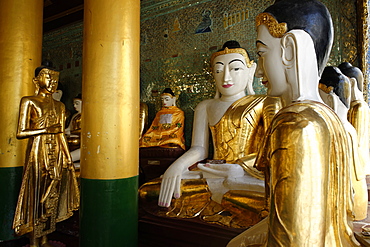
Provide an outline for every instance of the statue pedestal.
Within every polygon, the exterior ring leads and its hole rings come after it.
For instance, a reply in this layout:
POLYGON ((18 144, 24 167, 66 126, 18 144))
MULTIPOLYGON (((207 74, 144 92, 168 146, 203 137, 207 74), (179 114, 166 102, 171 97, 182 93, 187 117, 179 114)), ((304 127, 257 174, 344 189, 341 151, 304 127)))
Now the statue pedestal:
POLYGON ((172 163, 186 151, 181 148, 173 148, 151 147, 147 147, 143 148, 140 148, 139 153, 140 177, 140 185, 148 181, 161 176, 172 163))
POLYGON ((143 211, 140 211, 139 215, 139 247, 169 246, 184 247, 194 246, 201 247, 225 247, 230 240, 245 230, 246 229, 233 229, 211 224, 207 224, 198 219, 179 219, 158 217, 147 213, 143 211))

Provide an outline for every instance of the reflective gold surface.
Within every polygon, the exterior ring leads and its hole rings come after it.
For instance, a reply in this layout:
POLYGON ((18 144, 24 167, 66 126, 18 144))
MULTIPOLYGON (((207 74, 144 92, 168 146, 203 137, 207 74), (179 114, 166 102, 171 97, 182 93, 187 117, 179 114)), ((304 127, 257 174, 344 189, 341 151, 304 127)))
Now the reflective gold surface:
POLYGON ((281 102, 279 98, 263 96, 253 96, 249 95, 235 102, 226 112, 219 122, 215 126, 210 126, 214 148, 214 159, 224 159, 228 163, 234 163, 239 159, 258 151, 259 145, 263 138, 266 130, 273 117, 281 107, 281 102))
POLYGON ((82 115, 81 152, 81 178, 94 179, 117 179, 138 176, 138 163, 139 110, 139 81, 140 71, 139 67, 140 47, 140 2, 133 0, 116 0, 108 4, 104 1, 86 0, 84 5, 83 75, 82 89, 84 96, 82 115))
POLYGON ((351 102, 349 111, 348 112, 348 120, 353 126, 356 129, 358 142, 359 154, 364 166, 367 166, 369 161, 369 116, 369 107, 365 101, 360 100, 356 100, 351 102))
POLYGON ((1 83, 0 98, 0 114, 1 118, 0 125, 0 167, 16 167, 23 166, 27 142, 17 140, 15 124, 18 120, 19 104, 21 97, 32 94, 34 89, 32 79, 34 76, 34 68, 41 64, 42 34, 42 22, 43 0, 32 0, 28 1, 18 0, 5 0, 0 2, 0 46, 1 50, 0 55, 0 79, 1 83))
POLYGON ((17 133, 17 138, 28 138, 28 144, 21 188, 19 195, 13 223, 13 227, 17 235, 30 234, 31 246, 38 246, 36 240, 41 237, 54 231, 56 223, 64 220, 70 217, 79 207, 79 191, 74 168, 68 149, 67 142, 64 134, 65 126, 65 107, 63 103, 56 101, 52 98, 52 94, 55 90, 58 82, 59 73, 48 69, 44 68, 34 80, 37 87, 36 92, 36 96, 27 96, 22 98, 20 105, 19 119, 17 133))
POLYGON ((139 122, 139 140, 142 136, 144 131, 147 127, 148 123, 148 105, 146 103, 140 102, 139 122))
MULTIPOLYGON (((145 184, 139 189, 141 204, 148 212, 162 216, 182 218, 193 218, 199 216, 205 222, 236 228, 245 228, 255 224, 266 216, 266 205, 265 194, 245 190, 243 191, 229 190, 222 198, 221 205, 211 199, 212 194, 205 179, 182 179, 181 184, 181 197, 177 199, 172 199, 171 206, 168 211, 159 208, 156 204, 158 198, 161 179, 156 180, 145 184)), ((219 122, 214 126, 210 126, 211 131, 214 142, 214 159, 224 159, 230 163, 240 163, 246 172, 251 173, 251 175, 260 179, 264 179, 263 174, 252 167, 249 168, 246 161, 254 158, 264 137, 264 134, 272 120, 274 116, 282 106, 280 98, 257 95, 248 95, 234 102, 227 110, 219 122)))
POLYGON ((348 144, 347 134, 335 113, 325 105, 311 101, 302 101, 290 105, 279 112, 271 125, 265 141, 256 161, 259 167, 268 166, 271 176, 270 183, 270 203, 269 228, 274 230, 268 232, 268 246, 356 246, 351 227, 353 217, 352 213, 353 205, 351 190, 350 168, 353 164, 347 155, 349 149, 348 144))
POLYGON ((272 36, 276 38, 281 38, 287 31, 287 24, 285 23, 278 23, 278 22, 271 14, 267 13, 260 13, 256 18, 256 25, 257 27, 264 24, 268 29, 272 36))

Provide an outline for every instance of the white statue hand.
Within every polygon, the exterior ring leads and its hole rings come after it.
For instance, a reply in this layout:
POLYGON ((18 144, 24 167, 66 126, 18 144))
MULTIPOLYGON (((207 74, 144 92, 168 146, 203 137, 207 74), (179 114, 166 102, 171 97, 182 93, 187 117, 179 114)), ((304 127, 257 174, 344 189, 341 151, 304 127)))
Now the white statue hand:
POLYGON ((229 178, 230 177, 240 177, 244 176, 244 172, 242 167, 240 165, 236 164, 210 164, 206 163, 208 164, 198 164, 198 168, 203 171, 219 177, 229 178))
POLYGON ((171 203, 172 196, 176 197, 174 198, 179 198, 181 195, 181 187, 182 169, 180 169, 176 166, 171 165, 166 171, 163 176, 161 185, 160 190, 158 205, 162 207, 169 207, 171 203))

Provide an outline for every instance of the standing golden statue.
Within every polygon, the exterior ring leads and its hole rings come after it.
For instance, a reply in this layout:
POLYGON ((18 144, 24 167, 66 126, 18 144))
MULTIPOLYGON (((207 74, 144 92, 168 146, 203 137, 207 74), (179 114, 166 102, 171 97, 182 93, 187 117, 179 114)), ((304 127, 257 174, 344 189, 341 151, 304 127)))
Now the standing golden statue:
POLYGON ((55 91, 58 85, 59 73, 51 68, 43 66, 36 68, 34 82, 36 86, 35 96, 28 96, 21 98, 19 118, 17 133, 17 139, 29 138, 22 182, 13 223, 13 227, 17 235, 21 235, 28 234, 31 247, 45 246, 49 246, 46 235, 54 231, 57 222, 63 221, 73 215, 73 210, 79 209, 79 190, 75 174, 75 170, 72 162, 64 132, 65 128, 65 108, 64 104, 53 99, 52 95, 55 91))
POLYGON ((321 2, 314 0, 281 0, 276 2, 256 17, 257 35, 257 53, 259 57, 259 71, 269 86, 267 95, 281 96, 285 105, 274 117, 256 159, 256 166, 267 174, 270 189, 269 198, 269 216, 231 241, 227 246, 285 246, 360 246, 354 236, 352 228, 353 214, 353 207, 350 169, 353 164, 347 153, 350 149, 346 130, 336 113, 323 102, 318 91, 319 79, 328 60, 333 40, 333 28, 330 14, 327 9, 321 2))

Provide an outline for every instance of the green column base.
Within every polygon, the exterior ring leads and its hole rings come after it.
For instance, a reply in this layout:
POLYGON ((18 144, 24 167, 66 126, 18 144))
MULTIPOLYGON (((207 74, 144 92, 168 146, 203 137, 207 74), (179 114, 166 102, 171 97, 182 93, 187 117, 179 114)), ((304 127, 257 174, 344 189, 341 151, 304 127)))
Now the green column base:
POLYGON ((138 242, 137 238, 138 236, 138 176, 129 178, 112 180, 103 180, 87 179, 81 178, 81 195, 80 218, 80 247, 100 247, 115 246, 136 247, 138 242))
POLYGON ((20 188, 22 179, 23 167, 14 167, 6 168, 2 167, 0 170, 0 200, 1 204, 0 209, 0 242, 10 240, 17 238, 13 229, 12 230, 12 225, 20 188))

